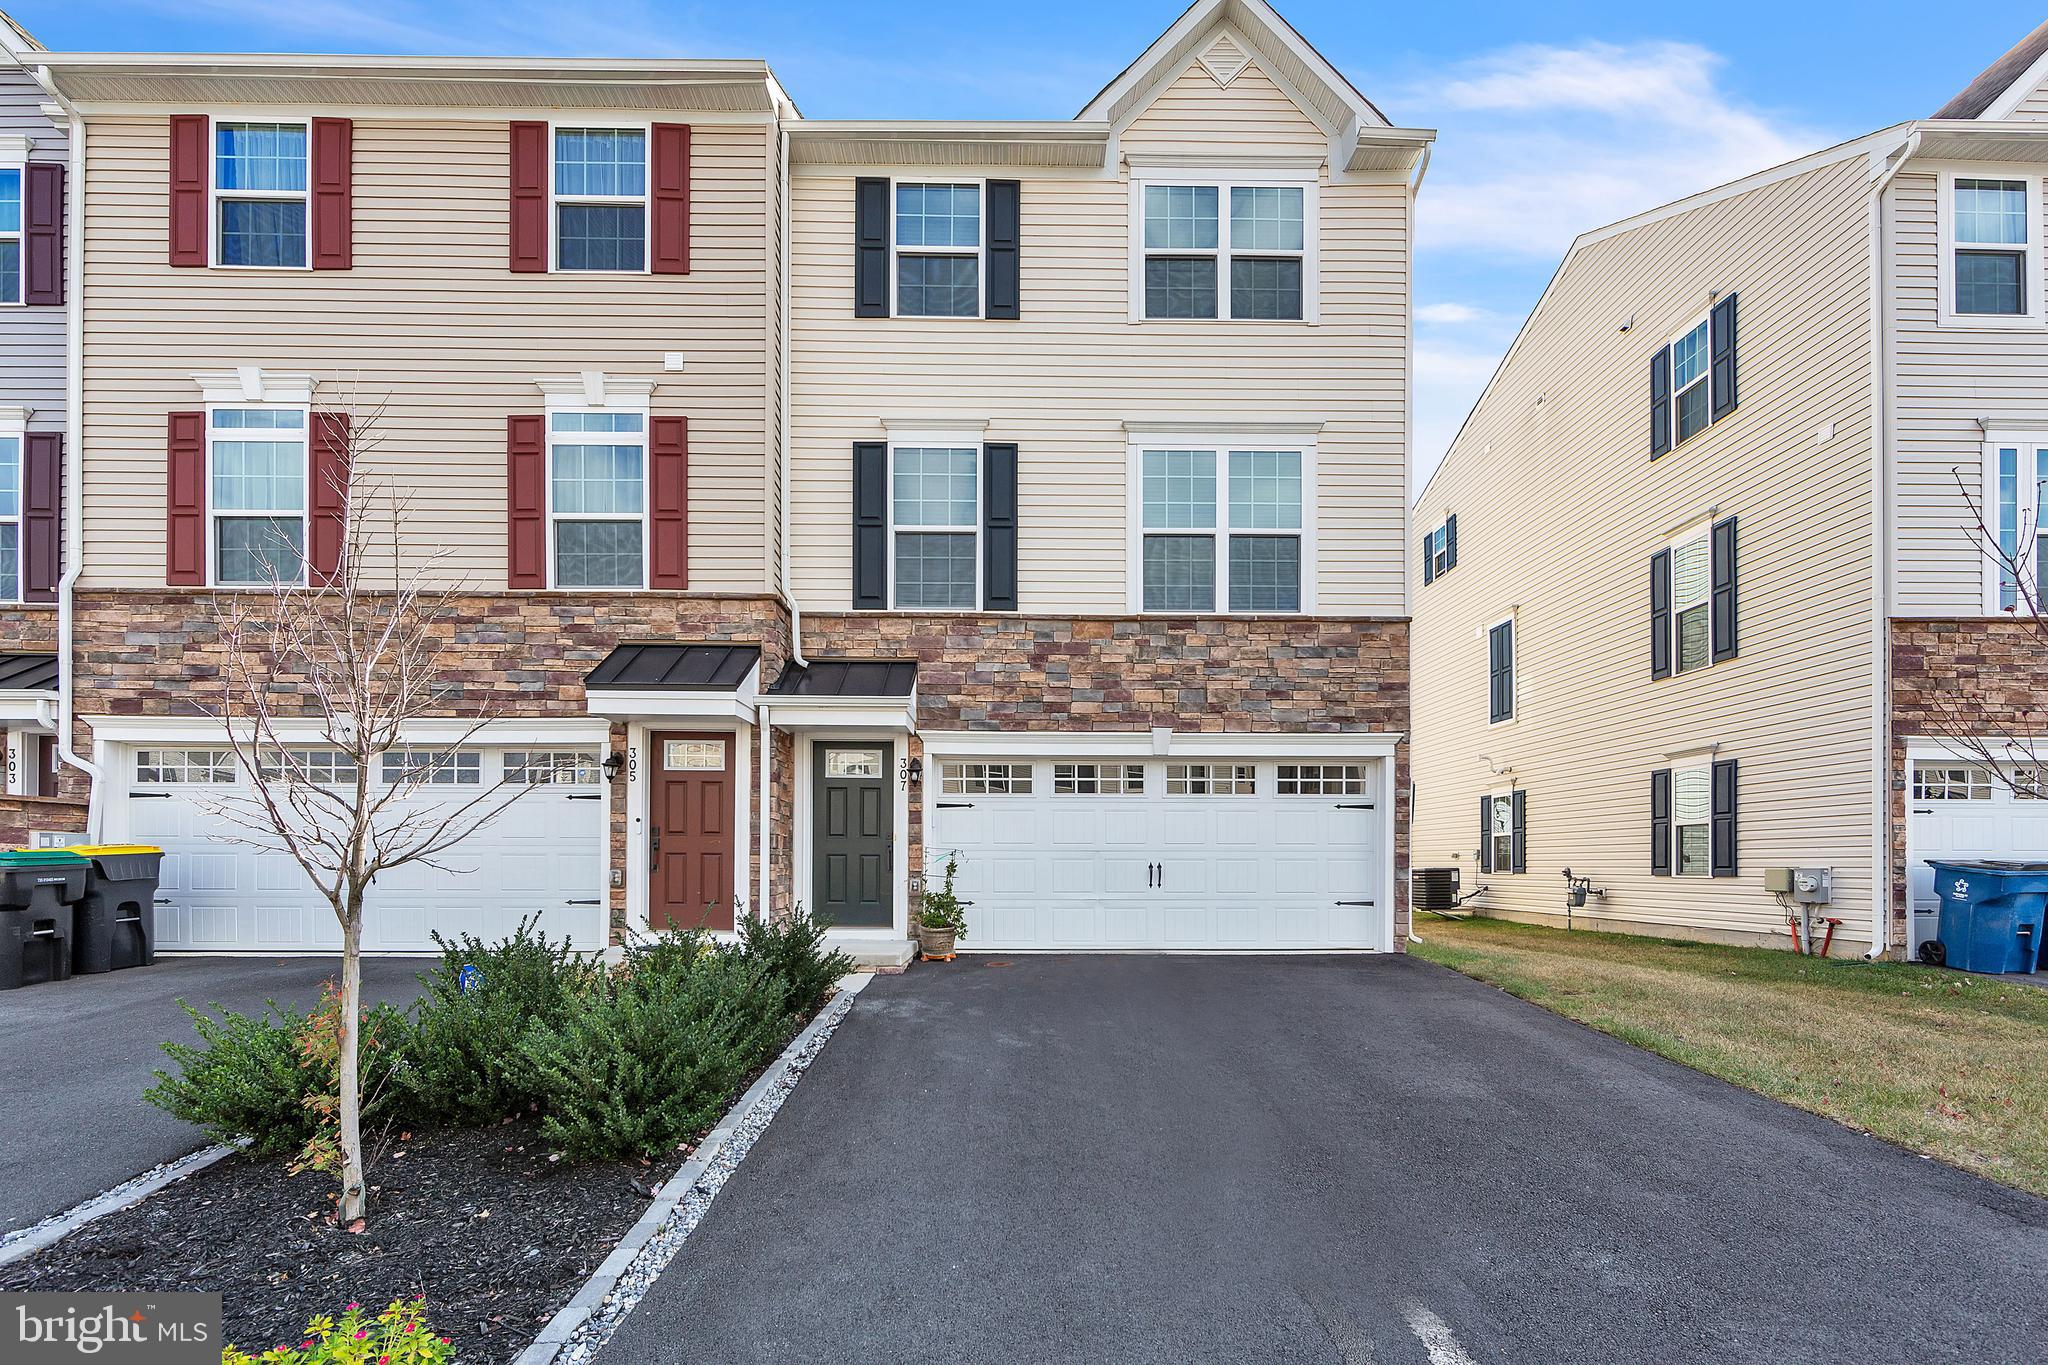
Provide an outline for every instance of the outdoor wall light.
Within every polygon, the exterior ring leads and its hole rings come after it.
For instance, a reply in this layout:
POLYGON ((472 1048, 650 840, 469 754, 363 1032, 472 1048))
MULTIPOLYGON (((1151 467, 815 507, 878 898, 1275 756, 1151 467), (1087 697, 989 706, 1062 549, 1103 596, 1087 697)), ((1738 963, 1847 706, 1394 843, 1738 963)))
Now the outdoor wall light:
POLYGON ((913 787, 921 786, 924 771, 921 757, 911 757, 906 764, 905 773, 909 785, 913 787))
POLYGON ((610 754, 603 760, 602 767, 608 782, 615 782, 625 766, 625 757, 623 753, 615 751, 610 754))

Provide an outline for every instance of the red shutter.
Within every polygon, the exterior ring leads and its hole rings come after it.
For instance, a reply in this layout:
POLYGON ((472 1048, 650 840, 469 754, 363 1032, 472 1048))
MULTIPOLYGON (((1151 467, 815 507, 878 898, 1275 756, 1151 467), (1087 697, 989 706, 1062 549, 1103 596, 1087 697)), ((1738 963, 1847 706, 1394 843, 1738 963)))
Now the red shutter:
POLYGON ((210 121, 206 115, 175 115, 170 118, 169 225, 169 263, 175 267, 205 267, 208 263, 208 238, 210 158, 210 121))
POLYGON ((316 412, 312 414, 311 488, 309 494, 309 537, 308 554, 309 580, 316 586, 331 583, 340 576, 347 539, 347 500, 350 472, 350 414, 337 412, 316 412))
POLYGON ((64 211, 66 166, 58 162, 33 162, 26 167, 24 238, 25 303, 38 306, 61 306, 64 302, 64 211))
POLYGON ((166 584, 173 586, 202 586, 206 581, 205 548, 205 414, 201 412, 172 412, 168 418, 167 498, 168 523, 166 584))
POLYGON ((549 265, 549 238, 547 218, 548 179, 548 125, 542 121, 517 121, 510 123, 510 221, 509 244, 510 270, 517 272, 547 272, 549 265))
POLYGON ((689 273, 690 179, 691 130, 689 125, 656 123, 652 128, 651 265, 652 273, 689 273))
POLYGON ((22 515, 21 601, 40 603, 55 602, 61 562, 60 535, 63 436, 57 432, 31 432, 25 438, 22 515))
POLYGON ((679 589, 688 588, 688 555, 687 550, 688 468, 687 419, 680 417, 654 418, 651 431, 650 490, 651 533, 650 588, 679 589))
POLYGON ((508 587, 514 589, 544 589, 547 585, 547 530, 545 418, 537 415, 521 415, 508 418, 508 587))
POLYGON ((316 270, 347 270, 352 268, 352 119, 316 118, 311 121, 311 209, 312 267, 316 270))

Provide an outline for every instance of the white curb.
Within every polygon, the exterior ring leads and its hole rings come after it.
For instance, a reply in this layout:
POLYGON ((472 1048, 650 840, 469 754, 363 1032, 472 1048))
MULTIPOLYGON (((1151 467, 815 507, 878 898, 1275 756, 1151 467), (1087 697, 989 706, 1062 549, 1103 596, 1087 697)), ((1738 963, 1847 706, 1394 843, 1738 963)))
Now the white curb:
POLYGON ((216 1144, 164 1165, 75 1205, 72 1209, 0 1239, 0 1265, 8 1264, 43 1250, 92 1221, 131 1206, 159 1190, 236 1152, 236 1147, 216 1144))
MULTIPOLYGON (((659 1194, 576 1295, 556 1315, 512 1365, 551 1365, 568 1341, 599 1311, 625 1272, 674 1214, 681 1203, 734 1136, 740 1124, 788 1073, 793 1063, 820 1033, 839 1025, 854 999, 874 978, 872 971, 846 976, 835 994, 776 1060, 728 1110, 716 1128, 702 1140, 694 1152, 660 1188, 659 1194)), ((717 1194, 713 1188, 704 1202, 717 1194)))

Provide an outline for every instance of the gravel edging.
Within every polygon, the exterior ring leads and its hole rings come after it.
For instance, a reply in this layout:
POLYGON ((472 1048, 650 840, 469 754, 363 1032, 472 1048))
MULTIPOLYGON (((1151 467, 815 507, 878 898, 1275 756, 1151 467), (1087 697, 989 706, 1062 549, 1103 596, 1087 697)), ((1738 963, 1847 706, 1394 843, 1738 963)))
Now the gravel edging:
POLYGON ((723 1119, 667 1181, 644 1215, 621 1237, 608 1258, 517 1359, 513 1365, 553 1365, 558 1361, 582 1365, 601 1349, 696 1228, 715 1197, 769 1123, 875 973, 850 974, 827 1005, 726 1113, 723 1119))
POLYGON ((104 1216, 129 1208, 156 1192, 236 1152, 236 1147, 216 1144, 154 1168, 29 1227, 0 1237, 0 1267, 48 1248, 71 1233, 104 1216))

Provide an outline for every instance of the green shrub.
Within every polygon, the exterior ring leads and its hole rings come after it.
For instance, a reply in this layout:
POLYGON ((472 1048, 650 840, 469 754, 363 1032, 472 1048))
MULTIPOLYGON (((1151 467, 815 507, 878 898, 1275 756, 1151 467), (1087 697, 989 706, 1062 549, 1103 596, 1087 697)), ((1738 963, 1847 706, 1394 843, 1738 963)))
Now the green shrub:
POLYGON ((476 1123, 494 1122, 542 1098, 523 1089, 515 1042, 529 1025, 555 1028, 576 999, 593 988, 603 975, 602 963, 573 953, 566 938, 556 944, 535 930, 531 920, 522 920, 511 937, 489 944, 467 934, 454 941, 434 936, 443 956, 436 968, 420 978, 425 989, 420 1001, 403 1082, 409 1092, 408 1109, 417 1118, 476 1123), (474 968, 471 990, 463 990, 463 968, 474 968))
POLYGON ((256 1356, 234 1345, 223 1348, 222 1365, 372 1365, 451 1365, 455 1357, 449 1340, 434 1333, 424 1320, 424 1302, 420 1299, 394 1301, 373 1319, 366 1320, 359 1304, 350 1303, 339 1319, 322 1313, 309 1320, 304 1338, 295 1345, 281 1344, 256 1356))
POLYGON ((623 975, 674 980, 686 974, 705 953, 717 951, 716 941, 705 931, 690 929, 671 929, 627 944, 624 959, 618 970, 623 975))
POLYGON ((780 985, 784 1011, 800 1017, 806 1017, 820 1005, 838 980, 854 969, 852 961, 842 952, 824 950, 827 926, 801 909, 779 918, 748 916, 739 917, 738 932, 742 952, 765 968, 770 978, 780 985))
MULTIPOLYGON (((255 1156, 298 1156, 321 1129, 324 1119, 320 1100, 338 1092, 334 1058, 304 1046, 313 1023, 297 1010, 269 1001, 265 1015, 243 1015, 217 1006, 218 1020, 180 1000, 200 1037, 202 1047, 168 1041, 162 1046, 181 1074, 156 1071, 157 1084, 144 1093, 147 1100, 223 1141, 243 1142, 255 1156)), ((397 1097, 392 1075, 410 1046, 410 1026, 402 1011, 383 1003, 366 1011, 362 1033, 364 1122, 389 1111, 397 1097)))
POLYGON ((574 998, 557 1027, 533 1021, 519 1038, 518 1055, 525 1089, 541 1098, 543 1136, 573 1159, 653 1156, 701 1133, 715 1122, 740 1085, 790 1037, 795 1027, 774 981, 760 964, 731 949, 705 948, 676 969, 622 972, 574 998))

